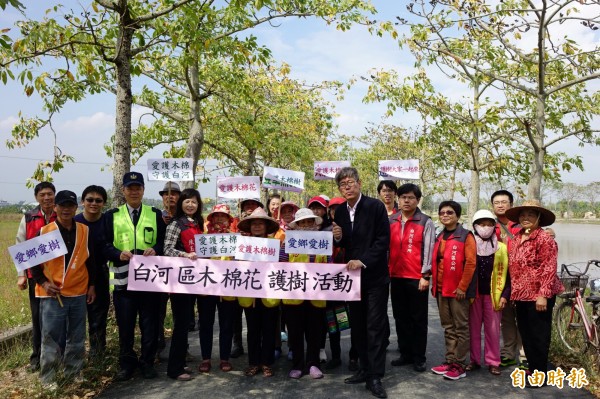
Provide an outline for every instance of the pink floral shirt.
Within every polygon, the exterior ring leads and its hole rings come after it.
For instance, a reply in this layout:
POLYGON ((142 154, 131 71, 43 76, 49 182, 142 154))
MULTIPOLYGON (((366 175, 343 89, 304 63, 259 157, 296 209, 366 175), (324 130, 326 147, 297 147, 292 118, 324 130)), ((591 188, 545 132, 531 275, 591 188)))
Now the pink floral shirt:
POLYGON ((549 298, 563 291, 564 287, 557 276, 557 255, 558 249, 555 240, 540 228, 534 230, 526 241, 521 242, 522 230, 517 233, 509 246, 509 269, 512 288, 511 295, 511 300, 524 301, 534 301, 540 296, 549 298))

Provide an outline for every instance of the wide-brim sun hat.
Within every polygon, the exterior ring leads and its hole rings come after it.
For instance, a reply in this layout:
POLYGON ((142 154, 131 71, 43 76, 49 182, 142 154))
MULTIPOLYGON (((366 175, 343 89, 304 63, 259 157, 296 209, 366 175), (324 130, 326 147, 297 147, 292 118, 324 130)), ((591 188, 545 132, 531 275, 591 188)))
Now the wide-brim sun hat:
POLYGON ((472 222, 473 226, 477 221, 485 219, 490 219, 495 223, 496 218, 495 217, 495 216, 491 211, 487 210, 483 209, 485 210, 479 210, 473 215, 472 222))
POLYGON ((251 214, 238 223, 237 227, 241 231, 246 233, 250 233, 250 227, 252 220, 264 220, 266 223, 266 233, 271 234, 277 232, 279 229, 279 223, 274 219, 268 216, 263 208, 259 207, 254 210, 251 214))
POLYGON ((549 225, 553 224, 556 218, 555 214, 551 211, 541 206, 539 200, 525 200, 522 205, 512 208, 506 211, 505 215, 509 220, 519 224, 519 216, 522 211, 527 210, 532 210, 540 214, 538 225, 541 227, 549 226, 549 225))
POLYGON ((315 224, 318 225, 322 224, 323 221, 321 217, 315 215, 310 209, 306 208, 302 208, 297 211, 295 215, 295 219, 291 222, 290 222, 288 226, 292 229, 296 229, 298 226, 298 222, 302 220, 313 219, 315 220, 315 224))
POLYGON ((232 215, 231 216, 230 208, 228 205, 224 204, 218 204, 214 206, 212 210, 207 217, 207 220, 212 223, 212 217, 214 214, 221 213, 227 215, 229 219, 229 223, 231 223, 234 219, 232 215))
POLYGON ((163 190, 159 191, 159 195, 162 196, 165 194, 169 193, 169 189, 171 193, 181 193, 181 191, 180 187, 177 183, 168 181, 170 182, 165 183, 163 190))

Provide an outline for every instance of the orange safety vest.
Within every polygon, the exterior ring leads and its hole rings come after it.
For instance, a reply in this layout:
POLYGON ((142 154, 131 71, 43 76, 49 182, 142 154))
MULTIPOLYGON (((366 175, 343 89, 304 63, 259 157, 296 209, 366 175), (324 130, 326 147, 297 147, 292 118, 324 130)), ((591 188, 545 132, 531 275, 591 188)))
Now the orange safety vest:
MULTIPOLYGON (((86 261, 89 257, 88 244, 88 227, 75 221, 76 237, 74 249, 67 268, 65 268, 65 256, 61 256, 46 262, 42 264, 43 273, 49 281, 53 282, 56 286, 61 287, 61 296, 72 297, 86 295, 88 290, 88 272, 86 266, 86 261)), ((40 234, 44 234, 58 229, 58 225, 54 222, 41 228, 40 234)), ((45 289, 38 284, 35 286, 36 297, 49 297, 45 289)))

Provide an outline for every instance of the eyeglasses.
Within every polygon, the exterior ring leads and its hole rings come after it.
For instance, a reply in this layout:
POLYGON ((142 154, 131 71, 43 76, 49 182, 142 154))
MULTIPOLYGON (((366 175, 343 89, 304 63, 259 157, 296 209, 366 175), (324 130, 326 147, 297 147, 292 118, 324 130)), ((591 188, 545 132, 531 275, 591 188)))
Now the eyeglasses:
POLYGON ((495 201, 494 200, 493 205, 506 205, 510 203, 511 202, 507 200, 504 200, 500 201, 495 201))
POLYGON ((394 193, 394 190, 388 189, 383 189, 382 188, 381 193, 394 193))
POLYGON ((93 203, 94 202, 98 204, 102 203, 105 201, 101 198, 95 198, 87 197, 89 198, 85 198, 85 201, 89 203, 93 203))
POLYGON ((412 201, 416 199, 416 197, 414 196, 400 196, 399 199, 403 201, 412 201))
POLYGON ((338 186, 339 189, 343 189, 352 188, 357 182, 353 180, 348 180, 348 181, 340 183, 338 186))
POLYGON ((441 216, 447 215, 450 216, 455 214, 456 213, 452 210, 448 210, 446 211, 440 211, 439 214, 441 216))

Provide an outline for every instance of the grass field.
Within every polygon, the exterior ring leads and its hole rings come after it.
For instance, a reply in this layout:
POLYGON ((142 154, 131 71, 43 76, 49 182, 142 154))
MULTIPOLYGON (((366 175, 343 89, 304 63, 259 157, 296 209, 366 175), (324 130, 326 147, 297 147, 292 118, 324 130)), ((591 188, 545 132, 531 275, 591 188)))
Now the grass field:
POLYGON ((15 238, 19 222, 22 216, 18 214, 0 214, 0 320, 0 332, 13 327, 26 324, 30 322, 30 315, 27 290, 21 291, 17 288, 17 271, 8 253, 8 247, 15 245, 15 238))

